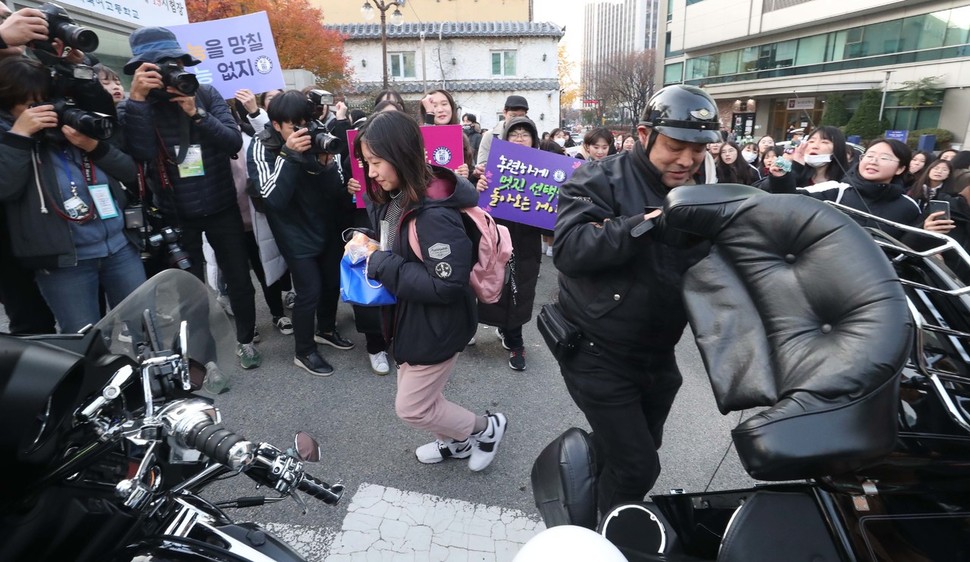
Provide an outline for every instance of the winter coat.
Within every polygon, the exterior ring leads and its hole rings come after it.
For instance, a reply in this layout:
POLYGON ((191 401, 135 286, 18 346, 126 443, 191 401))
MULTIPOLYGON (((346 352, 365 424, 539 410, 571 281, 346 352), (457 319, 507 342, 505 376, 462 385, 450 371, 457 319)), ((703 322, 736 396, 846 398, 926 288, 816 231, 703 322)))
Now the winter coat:
MULTIPOLYGON (((542 258, 541 237, 543 230, 536 227, 496 218, 496 222, 509 228, 514 254, 514 262, 513 277, 503 290, 500 300, 495 304, 478 303, 479 322, 504 329, 521 327, 532 319, 538 277, 542 258), (513 286, 516 292, 513 296, 513 286)), ((528 125, 533 136, 533 148, 538 147, 538 133, 533 122, 526 117, 514 117, 502 128, 501 140, 508 140, 508 131, 520 125, 528 125)))
MULTIPOLYGON (((668 351, 673 349, 688 322, 681 293, 683 273, 707 254, 709 245, 703 243, 687 245, 683 236, 666 228, 662 219, 654 219, 657 226, 639 238, 631 236, 631 229, 643 222, 645 206, 661 206, 669 189, 661 183, 659 172, 649 162, 638 142, 634 150, 582 165, 561 188, 554 242, 554 262, 559 272, 560 305, 565 316, 575 324, 589 340, 618 353, 632 355, 647 350, 668 351)), ((711 159, 702 175, 706 178, 713 176, 711 159)))
POLYGON ((176 103, 162 100, 137 101, 129 99, 118 104, 118 119, 127 138, 127 150, 136 160, 147 162, 156 203, 165 215, 183 218, 198 218, 218 213, 236 205, 236 196, 230 164, 230 160, 242 148, 242 136, 227 104, 213 87, 202 84, 195 96, 197 106, 205 110, 206 116, 197 122, 192 121, 176 103), (182 142, 181 135, 186 125, 188 129, 188 144, 201 146, 204 175, 181 178, 175 160, 178 154, 175 147, 182 142), (159 134, 164 144, 165 169, 174 189, 170 190, 159 181, 159 134))
POLYGON ((281 136, 275 129, 268 128, 254 137, 247 160, 251 180, 255 182, 266 207, 266 215, 280 251, 286 259, 312 258, 323 254, 328 244, 340 243, 339 230, 336 226, 341 198, 346 195, 343 182, 335 164, 325 167, 318 162, 315 155, 295 152, 285 146, 281 136))
MULTIPOLYGON (((879 184, 868 181, 859 176, 858 168, 850 168, 842 181, 830 181, 795 190, 794 181, 791 173, 781 177, 770 176, 769 185, 772 193, 802 193, 823 201, 832 201, 866 213, 906 225, 914 224, 921 213, 919 205, 905 193, 901 178, 897 177, 891 184, 879 184)), ((869 226, 881 230, 898 239, 902 234, 901 230, 853 215, 853 219, 863 226, 869 226)))
MULTIPOLYGON (((477 204, 479 194, 467 180, 444 168, 433 166, 435 176, 424 199, 405 207, 391 251, 375 251, 369 258, 367 273, 370 278, 378 279, 398 300, 385 317, 384 334, 391 342, 394 357, 398 362, 416 365, 433 365, 445 361, 464 349, 477 327, 475 296, 469 282, 474 253, 471 240, 465 231, 459 209, 477 204), (412 252, 408 238, 410 221, 415 221, 418 244, 424 254, 420 258, 412 252)), ((380 225, 387 212, 388 204, 370 207, 372 224, 380 225)))
MULTIPOLYGON (((0 187, 0 199, 6 216, 11 246, 14 254, 25 267, 32 269, 48 269, 77 266, 78 256, 75 237, 70 222, 59 215, 55 208, 66 214, 63 195, 58 182, 57 170, 62 164, 52 157, 49 149, 50 141, 24 137, 10 132, 14 120, 10 114, 3 112, 0 116, 0 187), (33 153, 39 153, 40 163, 36 168, 41 174, 38 182, 33 161, 33 153)), ((136 185, 138 171, 132 158, 108 141, 99 141, 96 149, 87 155, 96 167, 97 183, 107 183, 121 217, 103 221, 99 217, 81 226, 90 228, 102 222, 110 237, 113 229, 116 243, 119 226, 126 241, 137 244, 136 234, 123 229, 123 211, 129 199, 121 182, 136 185)), ((94 211, 93 203, 88 202, 89 207, 94 211)))

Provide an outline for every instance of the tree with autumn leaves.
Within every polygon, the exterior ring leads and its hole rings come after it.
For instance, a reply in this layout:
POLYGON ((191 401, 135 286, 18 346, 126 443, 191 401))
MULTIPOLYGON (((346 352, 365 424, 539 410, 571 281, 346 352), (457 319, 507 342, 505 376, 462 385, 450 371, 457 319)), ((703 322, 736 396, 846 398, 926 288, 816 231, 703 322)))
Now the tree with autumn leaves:
POLYGON ((323 12, 309 4, 308 0, 185 0, 190 22, 199 22, 238 16, 262 11, 266 11, 273 33, 276 47, 282 66, 289 69, 305 69, 316 75, 318 85, 332 91, 336 91, 347 85, 349 73, 348 60, 343 51, 343 39, 338 33, 324 29, 322 25, 323 12))

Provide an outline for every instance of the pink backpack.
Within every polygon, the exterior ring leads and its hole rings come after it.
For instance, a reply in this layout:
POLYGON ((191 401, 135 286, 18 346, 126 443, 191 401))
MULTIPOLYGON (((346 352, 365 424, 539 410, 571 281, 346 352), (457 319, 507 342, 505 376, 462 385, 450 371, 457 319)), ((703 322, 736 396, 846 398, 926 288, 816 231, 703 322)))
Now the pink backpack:
MULTIPOLYGON (((474 206, 460 209, 466 232, 477 250, 476 257, 470 276, 470 284, 480 302, 491 304, 498 302, 509 279, 510 262, 513 252, 510 234, 507 227, 497 224, 491 215, 481 208, 474 206)), ((416 218, 409 223, 409 242, 412 250, 423 262, 423 256, 417 238, 416 218)))

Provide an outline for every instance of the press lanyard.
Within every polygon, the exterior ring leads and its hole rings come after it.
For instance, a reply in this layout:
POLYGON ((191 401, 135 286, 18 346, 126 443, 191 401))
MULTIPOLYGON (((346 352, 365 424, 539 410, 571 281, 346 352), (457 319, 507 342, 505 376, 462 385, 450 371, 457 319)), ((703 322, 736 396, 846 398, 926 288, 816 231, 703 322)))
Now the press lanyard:
MULTIPOLYGON (((78 195, 77 191, 78 187, 71 169, 67 156, 67 148, 56 152, 61 160, 65 175, 69 183, 71 190, 71 197, 65 201, 65 206, 69 202, 76 201, 77 202, 74 208, 78 211, 78 216, 65 215, 55 204, 54 208, 58 215, 69 221, 79 223, 84 223, 93 219, 95 215, 95 211, 89 207, 78 195)), ((65 207, 69 212, 73 209, 65 207)))
MULTIPOLYGON (((70 157, 70 162, 78 166, 83 172, 86 181, 88 185, 97 184, 97 173, 92 161, 87 156, 82 154, 81 159, 81 164, 79 164, 70 157)), ((73 179, 73 175, 70 170, 69 160, 66 155, 67 148, 58 153, 62 162, 64 169, 69 181, 74 185, 73 179)))

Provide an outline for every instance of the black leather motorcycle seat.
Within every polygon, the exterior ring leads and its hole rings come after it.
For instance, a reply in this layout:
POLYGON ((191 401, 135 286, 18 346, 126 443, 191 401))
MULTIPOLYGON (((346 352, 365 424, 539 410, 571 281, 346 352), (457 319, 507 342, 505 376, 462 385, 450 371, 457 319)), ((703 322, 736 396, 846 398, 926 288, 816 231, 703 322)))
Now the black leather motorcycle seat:
POLYGON ((764 480, 787 480, 848 472, 891 451, 897 436, 898 378, 910 352, 913 329, 906 300, 893 267, 868 233, 836 208, 802 195, 771 195, 747 186, 724 184, 678 187, 667 196, 664 213, 665 225, 713 241, 711 253, 686 273, 684 291, 691 326, 721 413, 760 407, 769 408, 743 422, 731 432, 742 463, 752 477, 764 480))

